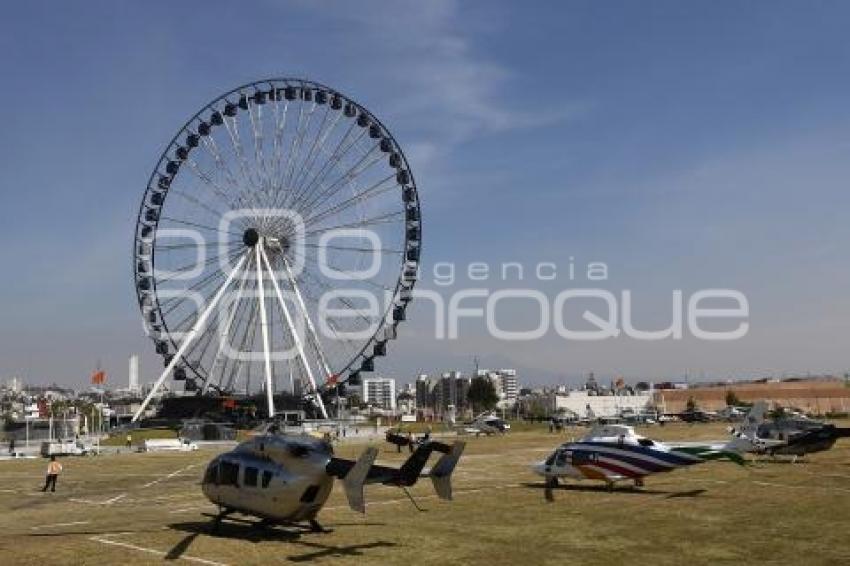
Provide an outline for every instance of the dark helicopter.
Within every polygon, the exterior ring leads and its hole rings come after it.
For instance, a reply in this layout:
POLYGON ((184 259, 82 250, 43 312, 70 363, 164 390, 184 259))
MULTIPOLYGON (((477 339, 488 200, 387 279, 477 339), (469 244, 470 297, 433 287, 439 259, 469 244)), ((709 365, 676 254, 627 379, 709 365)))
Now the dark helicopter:
POLYGON ((374 465, 379 450, 373 447, 367 448, 357 461, 334 457, 331 443, 310 436, 265 434, 242 443, 232 451, 217 456, 207 467, 202 484, 203 492, 221 511, 214 517, 214 528, 224 519, 235 512, 259 518, 264 525, 308 523, 313 532, 325 531, 315 518, 329 497, 335 479, 342 480, 349 506, 360 513, 365 513, 364 485, 375 483, 406 489, 415 484, 420 477, 430 477, 439 498, 452 499, 451 476, 466 445, 461 441, 450 445, 435 441, 422 442, 400 468, 374 465), (443 454, 434 467, 424 476, 422 472, 433 451, 443 454))
POLYGON ((740 430, 731 429, 736 436, 751 443, 747 451, 772 456, 792 456, 795 460, 808 454, 831 449, 839 438, 850 438, 850 428, 842 428, 805 417, 786 414, 782 411, 772 420, 765 420, 764 416, 767 411, 767 402, 760 401, 755 403, 744 424, 740 430))

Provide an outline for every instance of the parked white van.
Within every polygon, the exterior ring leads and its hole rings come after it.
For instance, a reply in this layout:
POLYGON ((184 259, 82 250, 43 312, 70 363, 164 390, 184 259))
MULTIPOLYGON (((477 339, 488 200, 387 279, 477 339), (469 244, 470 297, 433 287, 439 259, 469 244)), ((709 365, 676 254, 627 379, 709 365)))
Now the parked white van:
POLYGON ((173 451, 191 451, 198 450, 198 444, 187 439, 176 439, 148 439, 144 441, 143 448, 144 452, 173 451))

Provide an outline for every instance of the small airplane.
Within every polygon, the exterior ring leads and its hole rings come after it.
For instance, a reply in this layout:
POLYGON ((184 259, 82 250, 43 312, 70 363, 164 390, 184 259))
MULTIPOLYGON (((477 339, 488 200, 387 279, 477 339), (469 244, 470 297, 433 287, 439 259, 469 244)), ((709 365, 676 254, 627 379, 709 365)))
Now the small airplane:
POLYGON ((474 434, 477 436, 484 434, 488 436, 496 434, 505 434, 511 428, 509 423, 493 414, 485 412, 479 415, 472 421, 463 424, 463 431, 468 434, 474 434))
POLYGON ((631 426, 621 425, 598 425, 579 441, 563 443, 546 460, 532 464, 532 472, 545 477, 546 499, 552 501, 552 489, 558 486, 559 478, 586 479, 604 481, 610 491, 618 481, 633 481, 636 487, 642 487, 646 476, 656 473, 672 471, 677 468, 719 459, 728 459, 740 464, 745 463, 733 442, 720 446, 713 444, 690 444, 662 443, 636 434, 631 426))
POLYGON ((379 450, 373 447, 367 448, 357 461, 334 457, 331 443, 306 435, 262 434, 240 444, 232 451, 219 455, 208 464, 202 483, 202 491, 209 500, 219 507, 219 513, 212 516, 214 529, 235 512, 261 519, 260 525, 295 525, 306 522, 313 532, 326 532, 315 518, 329 497, 335 478, 342 480, 349 506, 357 512, 365 513, 364 485, 375 483, 402 488, 410 498, 407 488, 415 484, 420 477, 430 477, 439 498, 447 500, 452 498, 451 476, 465 447, 463 441, 450 445, 433 441, 420 444, 400 468, 374 465, 379 450), (443 454, 427 474, 422 475, 422 471, 433 451, 443 454))
POLYGON ((839 438, 850 438, 850 428, 840 428, 833 425, 802 417, 782 417, 769 421, 764 420, 767 406, 764 400, 754 404, 752 412, 747 415, 745 425, 739 430, 732 429, 733 436, 739 438, 744 446, 749 441, 747 451, 757 454, 766 454, 772 457, 787 455, 793 456, 794 460, 807 454, 831 449, 839 438))

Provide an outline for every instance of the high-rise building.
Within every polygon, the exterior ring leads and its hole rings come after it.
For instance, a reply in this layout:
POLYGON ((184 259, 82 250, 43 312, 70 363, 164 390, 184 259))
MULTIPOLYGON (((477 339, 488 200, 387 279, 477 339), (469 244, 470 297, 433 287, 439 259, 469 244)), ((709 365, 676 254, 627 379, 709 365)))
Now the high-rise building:
POLYGON ((476 377, 484 377, 490 379, 499 397, 498 408, 510 408, 516 403, 519 389, 516 370, 512 369, 503 369, 495 370, 479 369, 476 373, 476 377))
POLYGON ((129 370, 128 389, 130 393, 136 394, 140 393, 139 380, 139 356, 135 354, 130 356, 129 361, 129 370))
POLYGON ((384 378, 377 377, 373 378, 363 378, 362 383, 362 402, 393 411, 396 409, 395 380, 391 378, 384 378))
POLYGON ((422 410, 432 408, 434 404, 433 400, 434 382, 425 374, 420 374, 417 378, 415 384, 415 395, 417 408, 422 410))

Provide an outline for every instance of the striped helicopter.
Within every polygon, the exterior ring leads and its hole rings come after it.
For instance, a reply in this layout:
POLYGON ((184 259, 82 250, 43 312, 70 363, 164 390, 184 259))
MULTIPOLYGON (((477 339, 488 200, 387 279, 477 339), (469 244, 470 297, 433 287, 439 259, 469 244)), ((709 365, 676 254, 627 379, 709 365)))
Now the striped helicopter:
POLYGON ((636 434, 631 426, 617 425, 598 425, 580 440, 564 443, 545 459, 532 465, 532 471, 545 478, 546 500, 553 501, 552 489, 558 486, 559 479, 594 480, 605 482, 609 490, 613 490, 615 483, 623 481, 632 481, 636 487, 642 487, 646 476, 712 460, 727 459, 742 465, 744 460, 740 453, 739 443, 734 439, 724 443, 663 443, 636 434))

